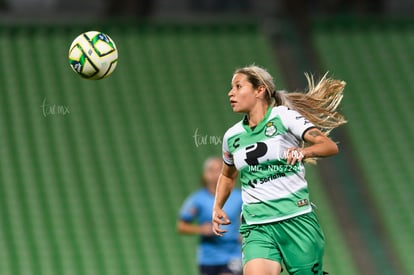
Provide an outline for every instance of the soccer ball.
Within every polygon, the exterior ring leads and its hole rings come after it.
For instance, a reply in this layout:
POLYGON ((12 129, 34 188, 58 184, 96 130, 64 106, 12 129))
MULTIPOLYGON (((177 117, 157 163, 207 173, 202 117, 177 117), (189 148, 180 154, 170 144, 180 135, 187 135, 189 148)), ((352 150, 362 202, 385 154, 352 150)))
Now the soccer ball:
POLYGON ((107 34, 96 31, 89 31, 81 34, 74 39, 70 47, 68 55, 69 55, 69 63, 72 69, 83 78, 96 80, 104 78, 110 75, 116 67, 118 59, 118 51, 114 42, 107 34))

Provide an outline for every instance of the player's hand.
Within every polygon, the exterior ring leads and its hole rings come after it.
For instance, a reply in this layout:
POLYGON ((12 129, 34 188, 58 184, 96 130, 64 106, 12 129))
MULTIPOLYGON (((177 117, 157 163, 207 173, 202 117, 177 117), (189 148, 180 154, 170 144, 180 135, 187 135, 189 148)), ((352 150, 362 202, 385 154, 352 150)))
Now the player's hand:
POLYGON ((213 210, 212 218, 212 222, 213 226, 212 227, 213 233, 218 236, 222 236, 223 234, 227 232, 228 231, 219 227, 222 225, 227 225, 231 223, 226 213, 221 209, 217 209, 213 210))
POLYGON ((295 147, 291 147, 286 151, 284 155, 286 159, 288 164, 294 165, 297 162, 301 162, 304 158, 305 157, 304 155, 303 148, 295 147))

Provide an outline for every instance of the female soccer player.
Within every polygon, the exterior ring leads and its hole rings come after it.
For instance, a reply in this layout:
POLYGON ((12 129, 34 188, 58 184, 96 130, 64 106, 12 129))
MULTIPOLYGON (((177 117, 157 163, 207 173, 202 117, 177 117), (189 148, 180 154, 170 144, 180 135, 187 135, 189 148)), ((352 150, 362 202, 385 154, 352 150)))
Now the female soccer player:
POLYGON ((323 274, 322 263, 324 248, 324 236, 317 219, 313 211, 309 197, 303 162, 314 160, 319 157, 327 157, 338 153, 338 146, 327 136, 331 130, 346 122, 343 116, 335 111, 341 100, 345 82, 328 78, 324 76, 315 87, 312 77, 307 76, 310 90, 306 93, 288 93, 276 92, 272 76, 263 68, 253 65, 236 70, 233 76, 231 89, 228 94, 233 111, 245 114, 244 119, 227 130, 223 139, 223 167, 217 186, 212 216, 213 232, 221 237, 226 231, 222 226, 230 223, 230 219, 223 208, 235 185, 236 179, 240 173, 243 203, 241 227, 244 275, 277 275, 281 273, 283 263, 289 274, 304 275, 323 274))
MULTIPOLYGON (((219 157, 211 157, 205 160, 203 171, 203 180, 204 186, 190 195, 185 201, 180 211, 177 227, 178 232, 185 234, 200 235, 200 242, 198 248, 198 259, 199 271, 201 275, 240 275, 242 270, 241 255, 241 244, 240 235, 238 231, 239 227, 238 223, 225 226, 229 233, 221 240, 213 234, 211 221, 212 209, 217 182, 222 169, 222 159, 219 157)), ((242 203, 240 190, 236 188, 229 198, 224 208, 229 218, 238 220, 240 215, 242 203)))

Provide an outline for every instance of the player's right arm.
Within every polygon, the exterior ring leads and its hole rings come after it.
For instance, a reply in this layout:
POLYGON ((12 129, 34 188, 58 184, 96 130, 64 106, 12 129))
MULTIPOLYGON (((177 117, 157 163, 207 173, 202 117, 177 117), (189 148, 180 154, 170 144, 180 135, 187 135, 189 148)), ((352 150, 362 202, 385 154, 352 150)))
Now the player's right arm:
POLYGON ((227 231, 221 228, 220 229, 220 225, 224 225, 232 223, 225 212, 224 213, 223 207, 235 185, 238 173, 237 169, 233 165, 229 165, 224 162, 223 165, 222 172, 218 180, 218 183, 216 188, 215 201, 213 206, 212 217, 213 231, 216 235, 221 236, 227 231))

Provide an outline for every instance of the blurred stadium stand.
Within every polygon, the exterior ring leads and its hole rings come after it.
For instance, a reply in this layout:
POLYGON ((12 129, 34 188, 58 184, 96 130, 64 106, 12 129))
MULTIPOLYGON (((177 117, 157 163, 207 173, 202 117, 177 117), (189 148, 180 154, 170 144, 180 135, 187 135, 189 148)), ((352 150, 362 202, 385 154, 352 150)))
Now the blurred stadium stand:
MULTIPOLYGON (((146 7, 146 1, 123 1, 3 0, 0 24, 0 274, 47 275, 196 274, 195 251, 196 238, 183 237, 175 233, 175 219, 182 200, 199 185, 200 165, 207 155, 220 154, 220 139, 227 128, 241 117, 232 113, 227 103, 227 95, 232 73, 236 67, 254 63, 266 66, 275 77, 278 88, 287 90, 304 88, 303 70, 316 70, 302 51, 313 42, 320 68, 348 82, 343 109, 350 123, 344 128, 351 141, 350 151, 337 157, 339 164, 349 153, 355 158, 363 174, 350 176, 347 169, 337 174, 348 186, 344 198, 353 197, 353 177, 362 177, 384 228, 384 236, 393 244, 389 248, 406 274, 414 274, 409 257, 414 246, 414 218, 410 210, 413 176, 408 153, 413 151, 411 125, 413 96, 410 77, 414 62, 413 23, 409 20, 379 21, 374 15, 405 15, 411 9, 411 1, 317 1, 293 5, 287 1, 219 1, 159 0, 146 7), (98 29, 108 33, 116 42, 120 52, 119 64, 113 75, 101 81, 82 80, 70 70, 67 60, 68 47, 75 36, 88 29, 98 29), (333 18, 309 26, 308 41, 294 36, 296 24, 289 22, 306 10, 309 17, 344 16, 341 12, 370 15, 368 20, 351 23, 333 18), (64 115, 44 114, 45 105, 66 107, 71 112, 64 115), (72 24, 79 17, 83 18, 82 24, 72 24), (38 24, 48 16, 49 24, 38 24), (302 4, 308 9, 299 10, 302 4)), ((349 243, 349 234, 344 234, 341 217, 326 188, 320 169, 310 166, 308 176, 313 201, 318 205, 318 213, 327 238, 325 262, 327 271, 335 275, 363 274, 349 243)), ((355 224, 363 237, 374 229, 370 224, 361 224, 361 217, 356 214, 355 224)), ((381 250, 382 240, 372 238, 363 239, 360 245, 381 250)), ((379 264, 379 275, 395 274, 385 264, 379 264)), ((384 258, 382 251, 371 251, 370 262, 384 258)), ((364 207, 359 197, 348 203, 364 207)))
MULTIPOLYGON (((175 220, 178 208, 185 196, 199 185, 200 162, 209 154, 220 154, 220 144, 211 142, 211 137, 221 137, 227 127, 241 117, 232 114, 227 104, 227 92, 233 70, 241 64, 255 63, 268 67, 276 77, 280 75, 265 37, 252 25, 211 25, 107 26, 101 28, 111 34, 120 49, 120 62, 116 72, 110 78, 96 82, 82 80, 71 71, 66 62, 67 44, 82 28, 29 27, 5 27, 0 30, 2 100, 0 122, 1 136, 1 225, 0 274, 194 274, 195 262, 194 240, 175 234, 175 220), (42 108, 44 100, 49 104, 67 106, 71 112, 65 116, 44 116, 42 108), (201 136, 208 136, 207 143, 197 142, 193 139, 196 132, 201 136)), ((336 243, 328 246, 327 265, 338 274, 349 274, 352 266, 343 238, 335 227, 329 207, 320 207, 327 217, 327 233, 336 243)))
MULTIPOLYGON (((414 95, 411 77, 414 61, 414 41, 412 37, 414 30, 414 22, 410 20, 347 20, 316 24, 314 38, 324 66, 348 81, 343 110, 350 122, 346 127, 352 144, 347 145, 352 148, 358 162, 364 172, 365 183, 384 222, 386 232, 397 255, 403 264, 407 274, 414 274, 411 257, 408 252, 414 248, 413 229, 414 216, 409 206, 412 200, 411 195, 414 191, 414 174, 410 164, 410 160, 405 158, 414 150, 412 142, 414 135, 410 122, 414 115, 413 109, 414 95)), ((368 217, 360 217, 356 211, 353 218, 365 220, 363 224, 367 225, 368 217)), ((355 181, 354 177, 348 177, 345 182, 355 181)), ((373 254, 386 252, 370 250, 373 254)), ((379 240, 373 239, 368 242, 375 243, 379 240)), ((366 239, 375 237, 366 235, 366 239)))

